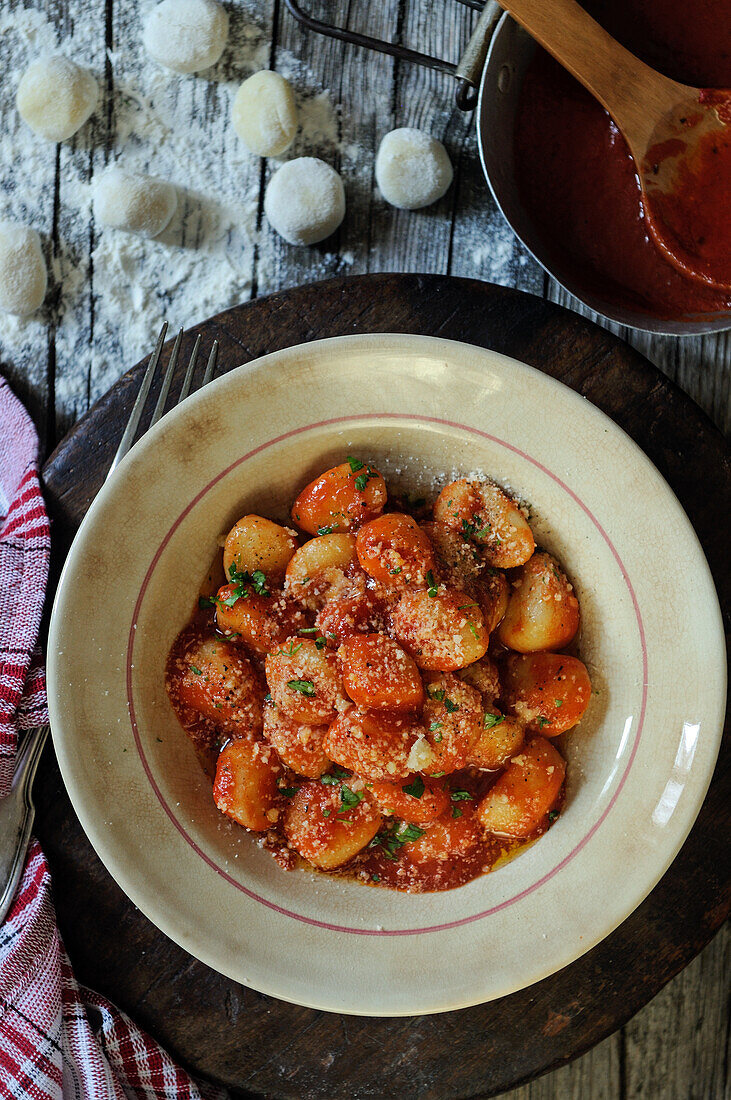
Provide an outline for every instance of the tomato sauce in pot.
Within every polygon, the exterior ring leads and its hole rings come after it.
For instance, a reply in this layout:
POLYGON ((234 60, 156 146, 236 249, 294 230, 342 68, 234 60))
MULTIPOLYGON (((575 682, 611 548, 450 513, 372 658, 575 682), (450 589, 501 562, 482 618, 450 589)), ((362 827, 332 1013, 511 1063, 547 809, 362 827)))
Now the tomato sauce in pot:
MULTIPOLYGON (((569 270, 583 287, 613 304, 667 319, 677 319, 731 309, 731 295, 683 274, 662 257, 649 233, 634 163, 624 139, 604 108, 550 56, 539 48, 526 73, 516 116, 514 155, 517 184, 523 206, 542 234, 550 264, 559 272, 569 270)), ((673 0, 586 0, 584 6, 606 29, 637 56, 674 79, 706 88, 731 86, 731 22, 727 0, 701 0, 692 6, 673 0)), ((721 197, 715 230, 719 248, 731 233, 731 219, 725 203, 721 177, 727 169, 709 164, 709 178, 717 178, 721 197)))

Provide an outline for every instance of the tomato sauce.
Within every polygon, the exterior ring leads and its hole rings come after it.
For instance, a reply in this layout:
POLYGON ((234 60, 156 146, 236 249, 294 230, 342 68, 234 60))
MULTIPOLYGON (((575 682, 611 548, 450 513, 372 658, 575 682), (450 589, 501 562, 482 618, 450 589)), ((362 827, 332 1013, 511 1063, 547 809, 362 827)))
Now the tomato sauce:
MULTIPOLYGON (((569 278, 611 304, 669 319, 719 312, 731 308, 731 295, 681 273, 661 255, 649 232, 634 164, 624 139, 603 107, 550 56, 539 49, 526 72, 516 117, 514 156, 519 192, 524 208, 540 231, 550 264, 560 277, 569 278)), ((695 5, 680 4, 677 0, 586 0, 585 6, 625 47, 672 78, 703 87, 731 86, 731 23, 727 0, 701 0, 695 5)), ((701 225, 697 232, 728 258, 729 235, 728 199, 729 173, 728 148, 723 156, 708 151, 709 165, 701 168, 708 185, 706 210, 714 209, 717 222, 701 225)))
MULTIPOLYGON (((198 605, 169 651, 165 678, 169 701, 213 784, 213 801, 222 814, 254 834, 283 870, 302 869, 411 893, 451 890, 497 868, 546 833, 563 810, 565 761, 547 739, 553 718, 534 714, 545 679, 539 669, 515 687, 501 658, 516 656, 484 627, 482 605, 494 614, 494 587, 505 597, 494 626, 510 604, 507 571, 530 560, 535 543, 522 513, 509 523, 513 538, 497 538, 491 553, 512 554, 502 570, 486 562, 477 550, 492 522, 469 508, 466 520, 456 511, 459 483, 443 489, 462 529, 440 528, 425 500, 391 499, 405 510, 384 524, 374 519, 344 548, 322 537, 291 551, 286 577, 298 587, 296 598, 262 574, 234 569, 228 584, 218 554, 200 591, 198 605), (284 641, 250 631, 263 599, 277 623, 289 615, 289 599, 299 602, 301 618, 286 621, 284 641), (418 665, 398 640, 399 623, 413 633, 424 664, 418 665), (523 723, 508 711, 522 702, 532 711, 523 723), (421 618, 410 614, 414 593, 424 595, 421 618), (372 555, 368 530, 378 532, 378 552, 372 555), (405 517, 432 519, 420 527, 405 517), (230 613, 238 607, 238 618, 231 628, 230 613), (475 630, 461 629, 475 618, 475 630)), ((487 499, 474 507, 497 510, 496 527, 518 508, 492 481, 471 485, 487 499)), ((365 468, 372 482, 381 475, 354 459, 347 460, 355 475, 365 468)), ((243 544, 258 563, 269 548, 243 544)), ((252 531, 251 516, 239 520, 233 532, 252 531)), ((564 713, 578 723, 584 707, 573 713, 568 697, 564 713)), ((551 621, 561 613, 550 594, 551 621)), ((564 696, 557 677, 550 694, 564 696)), ((273 553, 283 540, 272 537, 273 553)))

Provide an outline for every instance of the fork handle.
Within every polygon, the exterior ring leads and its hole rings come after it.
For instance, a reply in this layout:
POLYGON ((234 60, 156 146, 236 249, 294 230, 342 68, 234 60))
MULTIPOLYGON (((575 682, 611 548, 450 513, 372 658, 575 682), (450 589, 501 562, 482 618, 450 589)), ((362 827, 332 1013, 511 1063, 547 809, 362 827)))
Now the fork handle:
POLYGON ((49 729, 47 725, 28 731, 23 743, 14 775, 10 793, 0 801, 0 924, 4 920, 14 898, 21 877, 30 840, 35 813, 31 795, 31 786, 49 729))

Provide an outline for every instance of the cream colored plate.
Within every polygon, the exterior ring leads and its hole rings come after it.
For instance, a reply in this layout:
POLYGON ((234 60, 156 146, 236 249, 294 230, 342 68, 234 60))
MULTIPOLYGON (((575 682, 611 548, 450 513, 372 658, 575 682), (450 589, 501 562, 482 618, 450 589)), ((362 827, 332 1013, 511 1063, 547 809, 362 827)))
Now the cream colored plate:
POLYGON ((471 346, 423 337, 380 335, 331 339, 280 351, 228 374, 167 415, 134 449, 98 495, 72 546, 54 605, 48 652, 49 705, 56 752, 74 807, 97 852, 120 886, 159 928, 203 962, 247 986, 303 1005, 356 1014, 403 1015, 455 1009, 510 993, 564 967, 610 933, 647 895, 678 852, 701 806, 719 746, 725 690, 724 645, 716 593, 697 538, 671 490, 637 446, 595 407, 556 381, 509 358, 471 346), (162 675, 169 646, 188 616, 221 534, 247 510, 282 518, 293 496, 312 476, 353 452, 422 495, 457 473, 488 472, 530 504, 536 538, 561 559, 576 582, 583 612, 582 652, 596 690, 581 726, 562 740, 569 767, 566 811, 547 835, 506 866, 453 892, 412 896, 302 872, 284 873, 250 836, 215 811, 209 786, 167 701, 162 675))

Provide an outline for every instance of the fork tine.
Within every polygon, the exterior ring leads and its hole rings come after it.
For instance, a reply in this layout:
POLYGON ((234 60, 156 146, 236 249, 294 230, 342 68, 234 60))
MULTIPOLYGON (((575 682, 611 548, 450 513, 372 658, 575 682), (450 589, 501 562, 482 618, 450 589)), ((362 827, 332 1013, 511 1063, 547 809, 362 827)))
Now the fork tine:
POLYGON ((108 472, 107 477, 114 471, 121 460, 125 457, 131 446, 140 421, 143 409, 160 356, 168 326, 164 321, 157 342, 146 369, 140 388, 127 424, 119 445, 108 472))
POLYGON ((168 365, 166 369, 158 399, 149 426, 150 429, 157 423, 163 414, 172 379, 177 363, 178 356, 183 333, 183 329, 181 329, 176 336, 168 365))
POLYGON ((216 339, 213 344, 211 350, 201 386, 201 388, 206 386, 212 379, 217 363, 219 343, 216 339))
POLYGON ((178 399, 179 404, 188 397, 190 390, 192 378, 198 357, 201 340, 200 334, 198 334, 195 341, 194 347, 192 352, 178 399))

